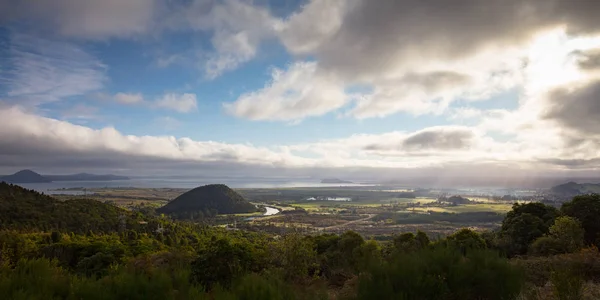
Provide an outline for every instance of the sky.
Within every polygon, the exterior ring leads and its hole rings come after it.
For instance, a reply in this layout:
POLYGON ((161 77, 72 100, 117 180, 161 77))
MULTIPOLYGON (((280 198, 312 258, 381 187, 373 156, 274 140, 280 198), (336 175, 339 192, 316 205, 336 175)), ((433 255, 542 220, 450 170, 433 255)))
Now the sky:
POLYGON ((26 168, 47 173, 87 172, 144 175, 319 176, 393 178, 421 176, 529 177, 542 176, 596 176, 600 167, 600 17, 600 1, 590 0, 377 0, 82 0, 0 0, 0 173, 10 173, 26 168))

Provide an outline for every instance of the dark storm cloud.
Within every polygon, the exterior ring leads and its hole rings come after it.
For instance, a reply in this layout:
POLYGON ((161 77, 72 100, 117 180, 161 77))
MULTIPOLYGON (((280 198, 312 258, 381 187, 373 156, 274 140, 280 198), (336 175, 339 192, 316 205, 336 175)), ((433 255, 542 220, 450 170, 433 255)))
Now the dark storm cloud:
MULTIPOLYGON (((417 132, 404 138, 400 141, 385 142, 376 144, 367 145, 363 150, 376 151, 409 151, 432 150, 437 150, 444 151, 465 149, 470 147, 473 142, 475 135, 472 131, 466 128, 433 128, 417 132)), ((421 153, 416 156, 426 156, 432 154, 421 153)))
POLYGON ((596 70, 600 69, 600 49, 595 49, 591 51, 581 52, 577 53, 579 59, 578 60, 578 64, 581 69, 586 70, 596 70))
POLYGON ((386 70, 417 60, 425 61, 430 58, 443 60, 461 58, 472 54, 486 46, 509 46, 529 39, 534 32, 547 27, 566 23, 568 32, 586 33, 600 30, 600 18, 596 15, 600 8, 600 1, 542 0, 495 0, 491 1, 471 0, 457 0, 453 1, 439 0, 380 0, 376 1, 364 0, 353 5, 345 16, 338 32, 330 39, 323 42, 316 52, 325 68, 336 70, 348 76, 374 75, 386 70))
POLYGON ((544 159, 539 161, 547 164, 566 167, 570 169, 576 169, 578 168, 587 169, 600 166, 600 158, 584 159, 560 159, 544 159))
POLYGON ((470 80, 469 76, 457 72, 443 71, 436 71, 438 72, 416 73, 411 73, 404 76, 402 80, 405 84, 419 86, 426 90, 439 90, 450 86, 464 84, 470 80))
POLYGON ((558 122, 564 126, 580 133, 579 138, 585 139, 587 135, 598 135, 600 127, 600 80, 597 80, 580 87, 571 87, 558 89, 550 93, 549 98, 549 106, 548 111, 544 117, 558 122))

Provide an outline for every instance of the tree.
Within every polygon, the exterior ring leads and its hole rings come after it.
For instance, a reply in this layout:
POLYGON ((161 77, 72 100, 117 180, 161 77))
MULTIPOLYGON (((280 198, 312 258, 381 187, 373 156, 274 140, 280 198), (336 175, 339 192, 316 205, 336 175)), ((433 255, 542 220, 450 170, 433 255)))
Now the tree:
POLYGON ((531 243, 549 232, 549 228, 553 224, 554 220, 559 214, 556 208, 540 203, 534 203, 520 204, 516 203, 510 212, 508 212, 502 223, 500 234, 503 238, 507 239, 507 247, 506 251, 508 255, 525 254, 531 243))
POLYGON ((223 238, 211 242, 208 246, 198 251, 198 258, 192 264, 192 280, 204 287, 209 289, 216 284, 228 287, 235 278, 247 272, 250 268, 252 264, 251 257, 252 253, 250 249, 243 244, 233 242, 229 239, 223 238))
POLYGON ((533 255, 546 256, 555 255, 564 253, 563 245, 560 240, 550 236, 542 236, 533 242, 530 247, 529 253, 533 255))
POLYGON ((317 267, 317 262, 315 246, 310 239, 301 236, 297 234, 287 234, 279 244, 278 254, 275 258, 280 266, 283 270, 285 278, 289 280, 299 280, 305 278, 309 273, 309 269, 317 267))
POLYGON ((417 251, 401 253, 387 261, 372 265, 367 272, 359 275, 357 294, 357 299, 496 299, 514 299, 521 291, 523 280, 520 271, 494 251, 475 249, 463 255, 458 249, 438 246, 417 251))
POLYGON ((476 232, 472 230, 467 228, 464 228, 447 237, 448 246, 458 249, 464 254, 471 249, 486 249, 486 244, 482 237, 476 232))
POLYGON ((584 230, 584 241, 586 245, 594 244, 598 247, 600 247, 600 222, 598 218, 600 215, 600 194, 591 194, 589 195, 583 195, 574 197, 572 201, 564 203, 561 208, 561 211, 566 215, 578 219, 581 223, 584 230))
POLYGON ((421 248, 424 248, 430 245, 430 240, 426 233, 422 231, 418 230, 415 238, 421 248))
POLYGON ((562 216, 557 218, 552 226, 550 227, 549 232, 550 236, 558 240, 563 247, 565 252, 569 253, 577 251, 583 247, 584 239, 584 231, 582 227, 580 222, 576 219, 571 217, 566 216, 562 216))

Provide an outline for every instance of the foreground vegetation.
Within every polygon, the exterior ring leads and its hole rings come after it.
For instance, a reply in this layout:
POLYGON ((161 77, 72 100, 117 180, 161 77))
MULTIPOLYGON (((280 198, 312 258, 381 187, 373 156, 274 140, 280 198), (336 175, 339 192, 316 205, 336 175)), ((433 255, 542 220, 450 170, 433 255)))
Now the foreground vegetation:
POLYGON ((197 223, 177 221, 140 212, 129 212, 109 204, 78 202, 73 207, 65 208, 67 204, 12 185, 0 184, 0 208, 14 213, 1 216, 4 230, 0 231, 0 294, 6 299, 551 299, 597 299, 597 282, 600 278, 599 229, 596 218, 600 213, 600 195, 578 196, 558 209, 539 203, 515 204, 503 220, 500 230, 479 233, 469 229, 462 229, 450 235, 433 240, 423 232, 396 234, 387 242, 368 240, 350 230, 340 234, 319 234, 303 235, 291 229, 282 235, 226 229, 197 223))

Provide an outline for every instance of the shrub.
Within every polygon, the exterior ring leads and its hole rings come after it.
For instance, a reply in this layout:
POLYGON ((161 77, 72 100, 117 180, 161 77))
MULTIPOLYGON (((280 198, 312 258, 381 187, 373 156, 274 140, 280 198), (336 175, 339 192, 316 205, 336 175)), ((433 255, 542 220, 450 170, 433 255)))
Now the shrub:
POLYGON ((397 256, 392 262, 379 264, 371 268, 367 274, 362 274, 359 279, 358 294, 358 299, 514 299, 520 292, 523 282, 523 278, 519 269, 510 265, 508 261, 495 252, 477 249, 468 252, 463 256, 458 249, 443 247, 437 247, 433 249, 425 249, 417 252, 407 253, 397 256))

